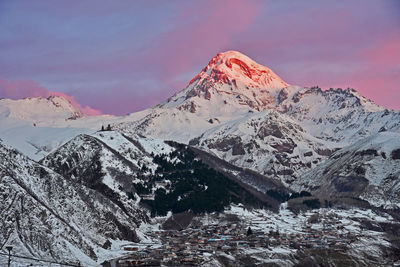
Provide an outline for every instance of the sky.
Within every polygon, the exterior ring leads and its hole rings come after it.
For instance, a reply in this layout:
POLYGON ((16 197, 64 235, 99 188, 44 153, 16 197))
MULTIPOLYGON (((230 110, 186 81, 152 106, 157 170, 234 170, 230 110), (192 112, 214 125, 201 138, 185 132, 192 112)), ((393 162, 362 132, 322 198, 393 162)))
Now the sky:
POLYGON ((89 115, 106 114, 122 115, 147 108, 162 101, 185 87, 217 53, 229 50, 237 50, 273 70, 286 82, 294 85, 307 86, 318 85, 324 89, 352 87, 378 104, 400 111, 400 0, 312 0, 300 1, 264 0, 223 0, 217 1, 157 0, 117 1, 89 0, 84 1, 38 0, 1 0, 0 5, 0 98, 17 98, 55 95, 63 95, 89 115))

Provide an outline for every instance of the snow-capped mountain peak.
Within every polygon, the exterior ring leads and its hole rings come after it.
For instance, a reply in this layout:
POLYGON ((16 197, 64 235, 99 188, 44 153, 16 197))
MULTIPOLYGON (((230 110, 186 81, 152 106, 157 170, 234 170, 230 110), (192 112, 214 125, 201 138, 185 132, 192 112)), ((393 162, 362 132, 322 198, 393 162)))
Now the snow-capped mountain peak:
POLYGON ((227 51, 216 55, 200 73, 190 81, 187 87, 159 105, 159 107, 175 107, 182 110, 187 110, 194 113, 203 106, 210 106, 210 99, 212 105, 221 107, 225 105, 233 105, 236 109, 241 108, 259 110, 265 110, 271 103, 275 102, 275 98, 281 89, 290 86, 270 69, 257 63, 248 57, 236 51, 227 51))
POLYGON ((72 104, 69 100, 62 96, 50 96, 46 98, 47 100, 52 102, 55 106, 59 107, 63 107, 65 109, 70 109, 76 111, 78 110, 76 108, 72 106, 72 104))
POLYGON ((284 81, 270 69, 257 63, 242 53, 235 51, 228 51, 226 52, 220 53, 211 59, 209 63, 190 83, 199 82, 204 79, 213 81, 219 83, 242 83, 248 87, 267 88, 282 88, 289 85, 284 81))
POLYGON ((40 97, 26 98, 17 100, 5 99, 0 99, 0 117, 18 119, 26 121, 31 121, 35 123, 41 123, 41 121, 48 121, 74 119, 83 117, 83 113, 71 104, 69 100, 61 96, 51 96, 47 98, 40 97))

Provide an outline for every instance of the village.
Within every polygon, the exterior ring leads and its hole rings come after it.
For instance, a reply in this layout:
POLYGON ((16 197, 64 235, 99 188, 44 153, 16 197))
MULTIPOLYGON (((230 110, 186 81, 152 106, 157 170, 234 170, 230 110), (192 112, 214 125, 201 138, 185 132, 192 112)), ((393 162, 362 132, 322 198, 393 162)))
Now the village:
POLYGON ((233 256, 250 252, 264 251, 273 253, 274 248, 282 248, 290 250, 303 249, 327 249, 345 252, 351 242, 355 242, 361 233, 342 232, 343 226, 339 220, 332 219, 328 220, 324 220, 320 227, 314 227, 313 222, 316 218, 312 216, 303 226, 301 231, 287 233, 278 229, 263 231, 256 226, 257 230, 252 229, 249 224, 245 225, 242 221, 235 223, 222 225, 216 224, 205 224, 195 228, 189 228, 181 230, 161 230, 150 233, 150 236, 161 240, 161 244, 149 244, 145 247, 127 246, 123 248, 126 252, 130 252, 128 255, 114 260, 115 266, 189 266, 200 265, 208 261, 211 257, 222 253, 233 256))

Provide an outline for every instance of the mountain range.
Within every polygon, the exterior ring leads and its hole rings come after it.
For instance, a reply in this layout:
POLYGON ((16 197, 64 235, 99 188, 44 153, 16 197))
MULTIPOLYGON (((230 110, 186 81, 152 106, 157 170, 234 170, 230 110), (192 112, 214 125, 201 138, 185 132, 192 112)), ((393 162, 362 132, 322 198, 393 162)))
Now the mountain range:
POLYGON ((235 51, 227 51, 212 58, 208 64, 184 89, 157 105, 145 110, 120 117, 107 115, 87 117, 62 97, 30 98, 18 100, 0 99, 0 114, 1 192, 4 200, 1 204, 2 217, 0 246, 10 242, 17 246, 20 253, 37 257, 49 257, 60 260, 79 259, 89 265, 100 262, 118 254, 117 247, 128 242, 157 242, 145 234, 155 216, 170 216, 168 212, 193 212, 197 214, 222 211, 232 205, 239 205, 278 212, 282 202, 287 201, 289 196, 302 191, 321 198, 352 198, 367 202, 375 208, 396 210, 400 208, 400 112, 379 106, 350 88, 323 90, 317 86, 311 88, 289 85, 270 69, 235 51))

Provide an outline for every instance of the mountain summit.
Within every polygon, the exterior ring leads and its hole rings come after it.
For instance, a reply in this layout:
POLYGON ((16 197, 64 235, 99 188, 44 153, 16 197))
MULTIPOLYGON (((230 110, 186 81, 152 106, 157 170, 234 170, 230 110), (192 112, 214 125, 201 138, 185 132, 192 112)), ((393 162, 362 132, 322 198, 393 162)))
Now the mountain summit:
POLYGON ((190 83, 199 82, 203 80, 211 80, 218 83, 231 83, 236 84, 240 83, 248 87, 269 88, 281 88, 289 85, 284 81, 270 69, 257 63, 242 53, 235 51, 228 51, 226 52, 220 53, 211 59, 209 63, 190 83))
POLYGON ((190 82, 186 88, 159 105, 159 107, 176 107, 180 109, 188 110, 193 113, 196 112, 197 107, 206 106, 210 105, 209 100, 214 105, 221 107, 221 105, 232 105, 236 108, 241 107, 248 108, 260 111, 266 109, 268 105, 275 101, 275 97, 281 89, 290 86, 270 69, 257 63, 248 57, 237 51, 228 51, 218 54, 210 60, 207 66, 195 77, 190 82))
POLYGON ((42 97, 35 97, 16 100, 6 99, 0 99, 0 118, 7 118, 18 119, 26 121, 30 121, 37 124, 42 123, 49 124, 55 121, 59 121, 75 119, 83 117, 83 113, 77 108, 73 106, 69 100, 62 96, 51 96, 46 98, 42 97))

